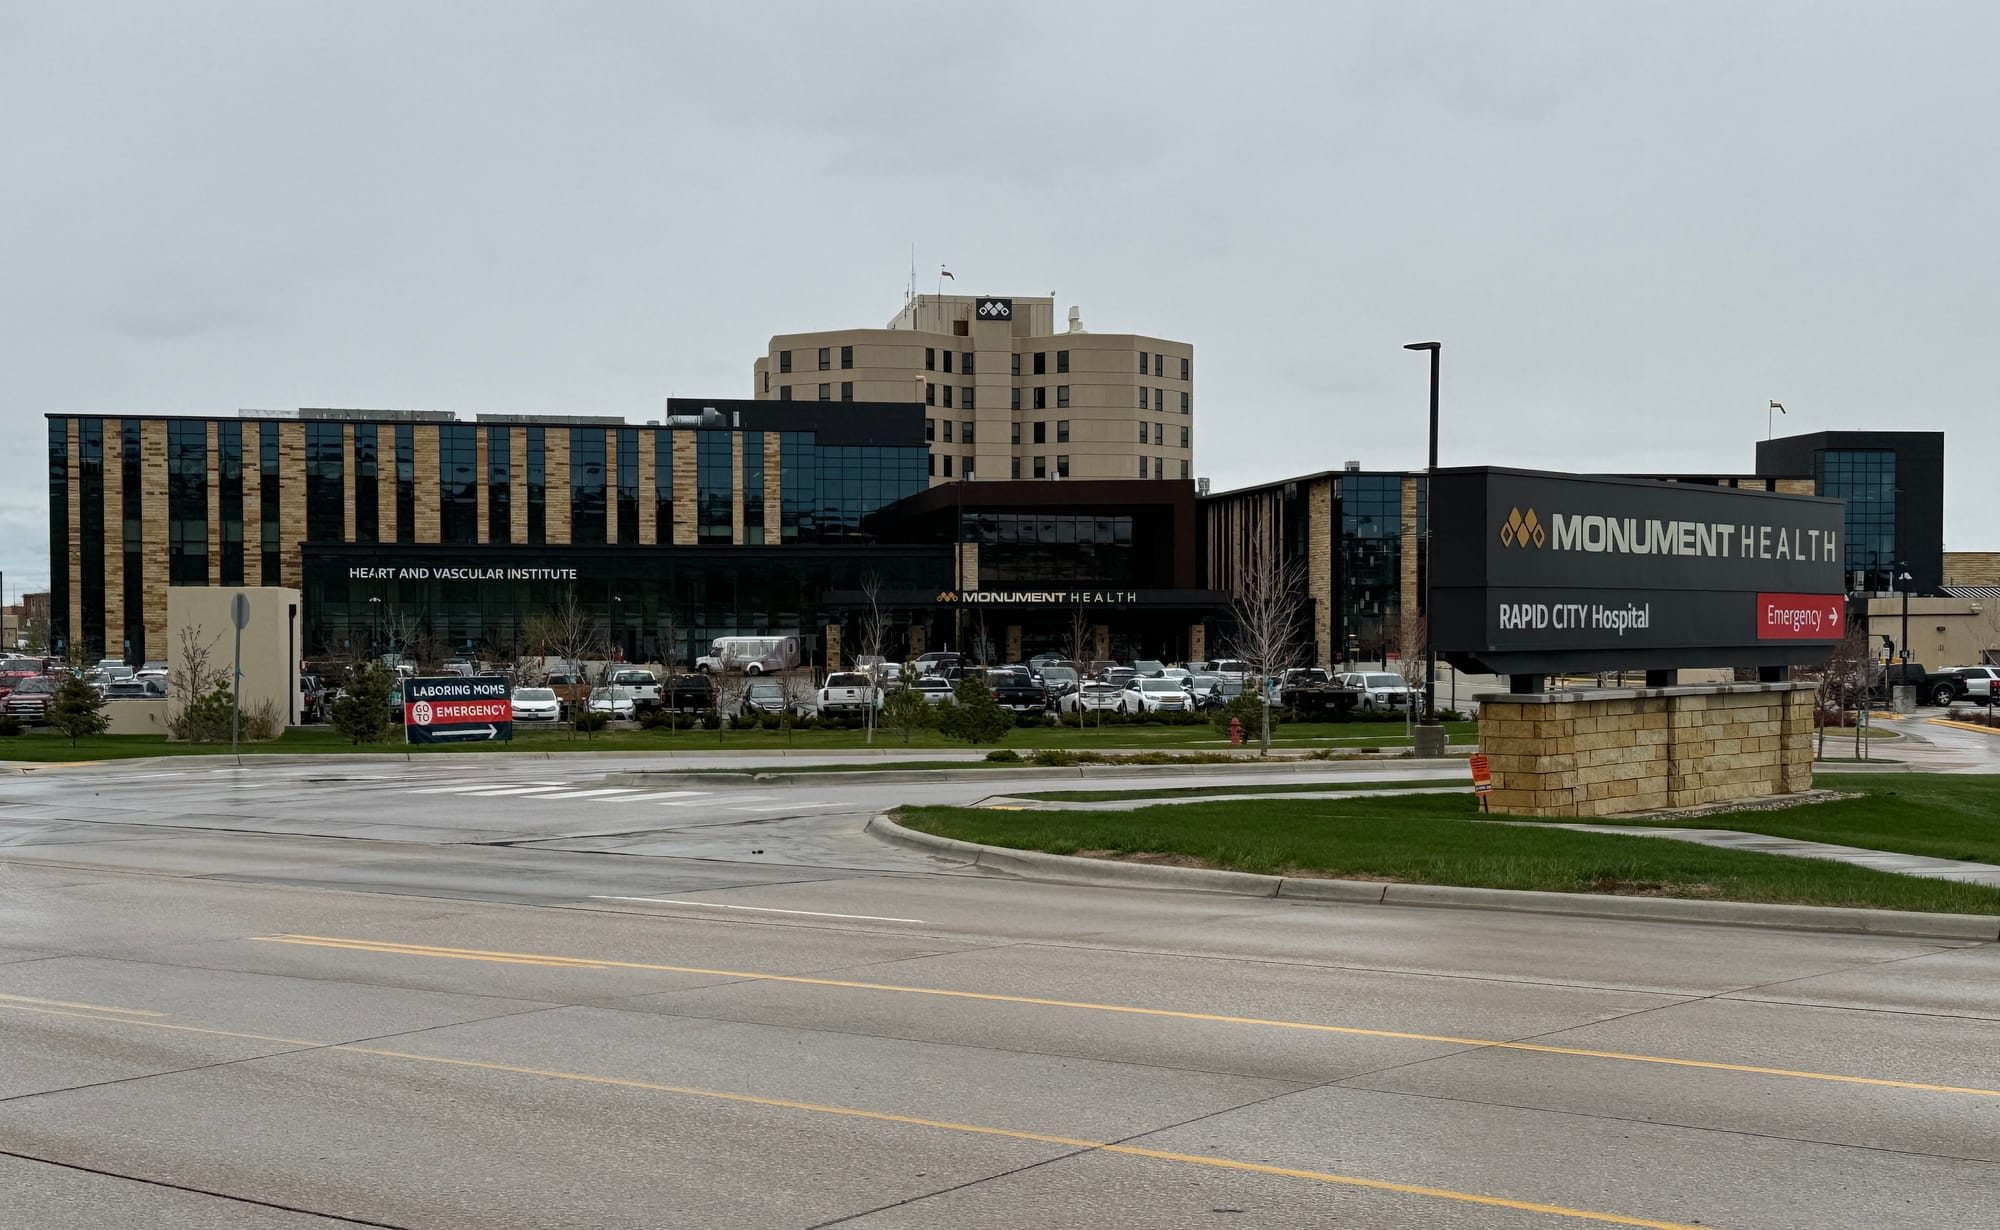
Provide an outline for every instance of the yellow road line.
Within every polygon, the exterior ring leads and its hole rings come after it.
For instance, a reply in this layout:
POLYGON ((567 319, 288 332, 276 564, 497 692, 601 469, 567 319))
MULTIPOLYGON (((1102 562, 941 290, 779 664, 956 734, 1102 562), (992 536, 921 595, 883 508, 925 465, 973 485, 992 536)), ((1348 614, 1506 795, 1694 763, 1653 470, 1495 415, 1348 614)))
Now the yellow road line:
POLYGON ((592 959, 559 957, 301 935, 257 937, 261 941, 394 955, 534 964, 583 969, 634 969, 749 980, 1124 1014, 1516 1051, 1909 1090, 2000 1098, 2000 1089, 1968 1087, 1523 1042, 1410 1032, 1166 1009, 757 972, 592 959))
MULTIPOLYGON (((1595 1223, 1659 1230, 1708 1230, 1712 1228, 1426 1186, 1111 1143, 1072 1137, 708 1089, 484 1061, 450 1058, 339 1043, 317 1043, 201 1027, 173 1025, 126 1016, 103 1016, 0 1002, 0 1008, 240 1039, 280 1042, 382 1058, 653 1092, 709 1100, 1052 1145, 1215 1169, 1300 1179, 1324 1184, 1431 1198, 1478 1206, 1502 1208, 1595 1223)), ((122 1014, 140 1010, 113 1009, 122 1014)))
POLYGON ((168 1014, 144 1010, 114 1007, 84 1003, 46 999, 6 994, 0 994, 0 1001, 67 1008, 89 1009, 96 1011, 148 1017, 160 1017, 168 1014))
POLYGON ((1927 719, 1932 724, 1991 735, 2000 735, 2000 728, 1996 728, 1941 718, 1927 719))

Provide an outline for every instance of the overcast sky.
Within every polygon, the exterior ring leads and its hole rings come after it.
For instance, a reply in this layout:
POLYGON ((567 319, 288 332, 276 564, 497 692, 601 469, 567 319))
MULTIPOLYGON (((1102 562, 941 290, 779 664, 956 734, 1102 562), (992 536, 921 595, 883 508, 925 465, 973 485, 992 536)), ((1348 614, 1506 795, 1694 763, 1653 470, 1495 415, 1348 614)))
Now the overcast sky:
POLYGON ((773 332, 883 324, 901 307, 914 243, 921 290, 948 264, 961 292, 1055 294, 1094 330, 1152 332, 1196 346, 1196 469, 1221 488, 1359 461, 1372 469, 1422 465, 1425 362, 1402 342, 1444 340, 1444 463, 1617 470, 1750 471, 1772 398, 1789 407, 1779 432, 1887 426, 1948 432, 1947 549, 2000 550, 2000 418, 1994 406, 1999 5, 1682 3, 908 4, 155 3, 9 0, 0 13, 0 422, 14 442, 15 479, 0 486, 0 559, 8 598, 48 576, 42 414, 318 406, 652 415, 667 395, 749 396, 751 364, 773 332))

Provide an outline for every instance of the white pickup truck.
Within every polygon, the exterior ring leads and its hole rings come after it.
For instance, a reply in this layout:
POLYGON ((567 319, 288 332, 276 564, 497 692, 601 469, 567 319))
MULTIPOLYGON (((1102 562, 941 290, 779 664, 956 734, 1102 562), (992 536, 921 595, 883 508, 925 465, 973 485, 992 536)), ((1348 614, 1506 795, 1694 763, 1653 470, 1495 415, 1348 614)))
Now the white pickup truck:
POLYGON ((829 675, 825 683, 816 694, 816 711, 820 717, 860 717, 871 703, 874 690, 869 676, 856 672, 838 672, 829 675))
POLYGON ((660 681, 649 669, 626 668, 615 671, 609 682, 613 685, 630 689, 635 712, 642 712, 661 707, 662 695, 660 681))

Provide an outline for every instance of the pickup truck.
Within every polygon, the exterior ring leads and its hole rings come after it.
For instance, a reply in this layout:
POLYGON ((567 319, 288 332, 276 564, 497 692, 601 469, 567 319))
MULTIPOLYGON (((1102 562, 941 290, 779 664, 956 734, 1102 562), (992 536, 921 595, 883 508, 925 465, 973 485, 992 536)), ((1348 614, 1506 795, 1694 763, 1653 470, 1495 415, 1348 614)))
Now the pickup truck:
POLYGON ((817 714, 822 717, 861 717, 871 704, 875 690, 869 677, 859 672, 838 672, 829 675, 815 697, 817 714))
POLYGON ((612 685, 630 688, 635 712, 642 713, 662 707, 662 694, 660 681, 651 670, 632 668, 617 670, 609 680, 612 685))
POLYGON ((673 677, 665 688, 664 706, 678 713, 700 712, 714 708, 716 703, 715 689, 708 676, 701 674, 681 674, 673 677))
POLYGON ((1049 696, 1046 688, 1035 681, 1027 670, 994 669, 987 672, 985 682, 995 700, 1000 706, 1016 713, 1045 713, 1049 708, 1049 696))
POLYGON ((1280 680, 1276 702, 1307 717, 1349 712, 1356 708, 1366 694, 1363 690, 1332 680, 1324 670, 1317 668, 1300 668, 1286 671, 1280 680))

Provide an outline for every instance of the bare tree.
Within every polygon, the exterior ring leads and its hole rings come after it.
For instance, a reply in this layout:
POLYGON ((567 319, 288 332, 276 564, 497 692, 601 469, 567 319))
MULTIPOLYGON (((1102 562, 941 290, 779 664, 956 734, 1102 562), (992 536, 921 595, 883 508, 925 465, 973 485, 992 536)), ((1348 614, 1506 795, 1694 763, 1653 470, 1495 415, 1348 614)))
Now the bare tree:
MULTIPOLYGON (((1078 672, 1076 713, 1079 729, 1083 729, 1085 716, 1081 693, 1086 681, 1084 675, 1087 659, 1087 648, 1090 643, 1091 627, 1088 614, 1080 602, 1072 609, 1070 621, 1065 636, 1065 651, 1078 672)), ((1101 712, 1098 720, 1101 726, 1101 712)))
POLYGON ((869 680, 864 711, 864 744, 871 745, 876 722, 876 696, 880 684, 882 651, 885 637, 885 623, 879 600, 880 590, 879 576, 871 570, 862 577, 862 587, 868 606, 861 616, 859 632, 860 656, 868 660, 864 670, 869 680))
POLYGON ((1413 728, 1418 707, 1418 699, 1423 693, 1426 680, 1426 661, 1428 645, 1427 619, 1421 612, 1411 609, 1402 612, 1399 623, 1398 650, 1399 654, 1398 673, 1406 689, 1406 728, 1413 728))
POLYGON ((680 657, 684 635, 673 612, 672 604, 670 600, 663 604, 659 622, 659 634, 662 672, 661 677, 661 699, 666 710, 670 735, 677 732, 678 712, 673 682, 682 672, 680 657))
POLYGON ((1989 599, 1980 604, 1971 621, 1979 664, 1990 665, 2000 665, 2000 602, 1989 599))
MULTIPOLYGON (((1244 561, 1231 609, 1237 625, 1229 640, 1231 656, 1243 660, 1255 673, 1256 685, 1267 701, 1266 681, 1294 659, 1297 632, 1302 621, 1305 572, 1303 561, 1283 562, 1270 544, 1253 546, 1244 561)), ((1260 747, 1267 754, 1270 746, 1270 704, 1261 705, 1260 747)))
POLYGON ((548 653, 561 658, 571 673, 581 678, 586 676, 585 663, 605 656, 604 640, 599 625, 571 592, 551 610, 546 631, 549 637, 548 653))

